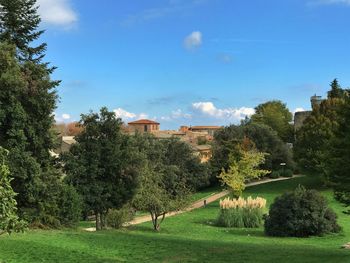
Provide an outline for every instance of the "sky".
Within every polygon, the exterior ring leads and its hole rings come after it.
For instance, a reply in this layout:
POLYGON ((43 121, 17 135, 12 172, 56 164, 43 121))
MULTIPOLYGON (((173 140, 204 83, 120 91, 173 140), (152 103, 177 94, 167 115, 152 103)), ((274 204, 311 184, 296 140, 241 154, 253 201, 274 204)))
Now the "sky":
POLYGON ((55 114, 57 122, 67 122, 80 120, 80 114, 106 106, 126 122, 142 118, 152 119, 161 123, 161 129, 177 129, 181 125, 218 125, 237 124, 246 116, 254 113, 254 106, 276 98, 286 103, 291 112, 310 109, 310 96, 315 94, 325 96, 331 81, 336 77, 343 87, 350 87, 350 0, 132 0, 38 0, 39 9, 42 19, 41 27, 46 30, 41 40, 48 43, 46 60, 58 67, 52 77, 62 81, 58 89, 60 99, 55 114))

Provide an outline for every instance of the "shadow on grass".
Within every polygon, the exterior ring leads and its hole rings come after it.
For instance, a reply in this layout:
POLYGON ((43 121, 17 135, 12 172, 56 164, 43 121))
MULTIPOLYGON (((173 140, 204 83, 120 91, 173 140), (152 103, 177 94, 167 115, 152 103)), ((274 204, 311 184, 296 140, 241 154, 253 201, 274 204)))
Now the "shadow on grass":
MULTIPOLYGON (((349 262, 350 252, 333 248, 327 249, 309 245, 292 245, 277 241, 268 243, 268 242, 229 241, 188 239, 169 235, 139 232, 133 233, 115 231, 111 232, 88 233, 80 235, 65 234, 65 244, 51 240, 30 241, 30 235, 27 240, 0 240, 0 259, 6 262, 21 262, 25 263, 44 262, 104 262, 108 263, 113 262, 279 262, 349 262)), ((235 235, 247 235, 245 231, 236 229, 231 233, 235 235)), ((257 236, 262 233, 253 231, 257 236)))

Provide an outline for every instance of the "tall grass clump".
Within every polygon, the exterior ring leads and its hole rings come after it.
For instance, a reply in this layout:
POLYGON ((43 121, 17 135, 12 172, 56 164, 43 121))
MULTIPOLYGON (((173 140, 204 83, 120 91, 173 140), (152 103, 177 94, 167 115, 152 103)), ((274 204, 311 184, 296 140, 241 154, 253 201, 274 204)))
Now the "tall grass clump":
POLYGON ((264 212, 266 205, 266 200, 260 197, 255 198, 249 197, 246 199, 239 197, 238 199, 234 199, 226 198, 224 200, 220 200, 220 210, 219 215, 217 220, 217 224, 224 227, 247 228, 254 228, 259 227, 263 225, 263 218, 264 212))

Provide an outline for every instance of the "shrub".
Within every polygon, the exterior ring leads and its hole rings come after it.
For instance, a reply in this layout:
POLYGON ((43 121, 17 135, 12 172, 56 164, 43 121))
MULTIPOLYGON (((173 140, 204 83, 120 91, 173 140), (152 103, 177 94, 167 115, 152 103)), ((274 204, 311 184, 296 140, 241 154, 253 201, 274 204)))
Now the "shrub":
POLYGON ((276 170, 278 171, 272 171, 270 175, 268 176, 272 179, 276 179, 280 177, 281 175, 280 176, 280 171, 276 170))
POLYGON ((83 204, 82 199, 81 197, 73 186, 63 183, 61 189, 60 197, 58 201, 59 207, 59 215, 60 223, 65 226, 73 226, 77 225, 80 220, 82 216, 82 210, 83 204))
POLYGON ((300 186, 292 192, 283 194, 282 196, 276 198, 274 202, 270 207, 269 214, 266 218, 265 223, 265 233, 270 236, 279 236, 283 237, 288 236, 300 237, 317 236, 327 233, 335 232, 339 232, 340 228, 336 221, 337 215, 327 206, 327 202, 325 198, 315 190, 306 190, 304 187, 300 186))
POLYGON ((124 207, 120 209, 111 209, 108 211, 107 218, 107 225, 110 227, 117 229, 121 228, 123 225, 125 223, 131 220, 132 220, 134 214, 131 208, 127 206, 124 207))
POLYGON ((252 228, 261 226, 263 222, 263 215, 264 209, 266 205, 266 200, 262 198, 258 197, 255 199, 248 197, 246 200, 242 198, 234 199, 225 198, 225 199, 220 201, 220 212, 216 223, 220 226, 228 227, 245 228, 252 228))
POLYGON ((280 174, 281 176, 286 177, 293 177, 293 171, 289 169, 285 169, 281 171, 280 174))

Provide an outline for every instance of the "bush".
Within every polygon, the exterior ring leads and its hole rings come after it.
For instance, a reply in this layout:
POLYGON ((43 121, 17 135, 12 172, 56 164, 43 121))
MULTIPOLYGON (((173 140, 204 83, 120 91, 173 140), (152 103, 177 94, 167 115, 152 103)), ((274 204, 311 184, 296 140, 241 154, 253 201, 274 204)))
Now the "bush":
POLYGON ((82 208, 83 204, 82 199, 73 186, 63 183, 61 189, 60 197, 58 201, 59 207, 59 219, 61 224, 65 226, 73 226, 77 225, 80 220, 82 216, 82 208))
POLYGON ((263 220, 263 215, 264 209, 266 205, 266 200, 258 197, 255 199, 248 197, 246 201, 242 198, 234 199, 230 200, 228 197, 220 202, 220 212, 217 221, 217 225, 225 227, 248 228, 253 228, 262 226, 263 220))
POLYGON ((270 236, 277 236, 284 237, 289 236, 298 237, 319 236, 326 233, 339 232, 340 228, 336 221, 337 215, 327 206, 327 202, 325 198, 315 190, 306 190, 304 187, 300 186, 292 192, 283 194, 282 196, 276 198, 274 202, 270 207, 269 214, 266 218, 265 223, 265 233, 270 236))
POLYGON ((293 171, 289 169, 284 169, 286 170, 282 170, 280 173, 281 176, 284 177, 293 177, 293 171))
POLYGON ((276 179, 280 177, 281 175, 280 176, 280 171, 272 171, 270 175, 268 176, 272 179, 276 179))
POLYGON ((108 226, 113 228, 118 229, 122 227, 124 223, 131 221, 134 215, 134 213, 130 207, 127 206, 120 209, 111 209, 108 211, 107 218, 107 224, 108 226))

